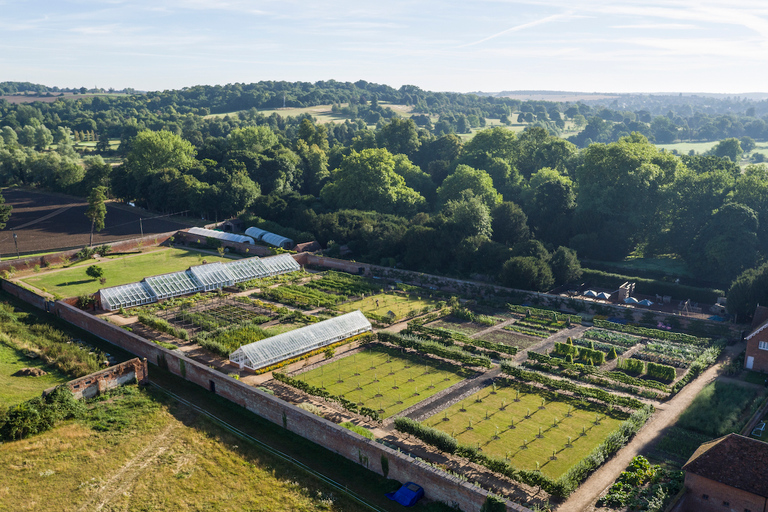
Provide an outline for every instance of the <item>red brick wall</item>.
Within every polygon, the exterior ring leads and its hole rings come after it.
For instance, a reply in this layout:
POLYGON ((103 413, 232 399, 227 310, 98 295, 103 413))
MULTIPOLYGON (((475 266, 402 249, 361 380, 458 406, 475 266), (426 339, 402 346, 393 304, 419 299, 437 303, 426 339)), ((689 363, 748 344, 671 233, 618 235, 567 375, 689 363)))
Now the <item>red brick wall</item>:
POLYGON ((756 334, 753 338, 752 338, 747 341, 745 364, 750 356, 754 358, 752 370, 759 371, 768 372, 768 350, 763 350, 759 349, 759 342, 764 341, 768 341, 768 328, 756 334))
MULTIPOLYGON (((61 264, 66 259, 72 259, 80 249, 73 249, 43 256, 28 257, 14 260, 7 260, 0 263, 0 272, 8 270, 13 266, 16 271, 31 270, 37 265, 44 267, 48 265, 52 265, 61 264)), ((112 246, 112 252, 125 252, 133 250, 140 246, 149 246, 162 244, 171 236, 177 232, 170 232, 133 239, 114 242, 109 244, 112 246)))
MULTIPOLYGON (((55 313, 65 320, 154 363, 164 360, 171 372, 210 390, 213 383, 216 393, 268 420, 283 426, 301 436, 364 466, 381 475, 381 456, 389 460, 389 477, 402 482, 413 481, 424 487, 426 496, 431 499, 457 505, 467 512, 478 511, 487 497, 487 492, 450 475, 365 438, 311 413, 221 373, 176 352, 167 350, 132 333, 59 301, 55 306, 55 313)), ((506 509, 523 512, 529 509, 509 502, 506 509)))
POLYGON ((752 512, 763 512, 767 504, 766 499, 761 497, 688 472, 686 472, 685 479, 686 494, 680 508, 684 512, 724 512, 728 511, 741 512, 748 510, 752 512), (708 499, 703 499, 704 495, 708 495, 708 499), (728 502, 727 507, 723 502, 728 502))
POLYGON ((2 290, 42 310, 46 310, 46 299, 12 282, 2 279, 0 282, 0 286, 2 290))
POLYGON ((75 396, 77 398, 90 398, 97 395, 126 383, 136 381, 140 383, 145 383, 148 378, 148 364, 146 359, 133 358, 134 359, 121 363, 105 369, 71 381, 66 384, 75 396))

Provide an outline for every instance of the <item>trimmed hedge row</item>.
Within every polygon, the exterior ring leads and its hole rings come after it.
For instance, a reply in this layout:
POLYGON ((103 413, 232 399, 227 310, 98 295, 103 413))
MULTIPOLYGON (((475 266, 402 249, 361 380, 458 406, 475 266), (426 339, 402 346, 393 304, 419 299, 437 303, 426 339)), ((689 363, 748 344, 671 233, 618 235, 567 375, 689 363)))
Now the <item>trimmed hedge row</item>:
POLYGON ((449 346, 445 346, 435 342, 426 340, 410 335, 403 335, 382 331, 377 334, 379 340, 403 347, 408 348, 412 348, 422 352, 436 355, 440 357, 457 361, 472 366, 478 366, 487 368, 491 368, 491 361, 487 356, 471 354, 457 347, 449 346))
POLYGON ((526 315, 529 313, 534 316, 553 317, 553 313, 559 319, 570 319, 571 322, 579 324, 583 321, 581 316, 564 313, 564 312, 521 305, 507 304, 507 306, 511 312, 526 315))
POLYGON ((539 373, 527 371, 507 363, 502 363, 501 368, 504 373, 513 377, 527 381, 537 382, 551 389, 557 389, 571 392, 578 396, 586 398, 592 398, 608 404, 613 404, 626 407, 633 409, 640 409, 644 404, 635 398, 617 396, 601 389, 591 388, 577 385, 569 381, 551 378, 539 373))
POLYGON ((724 291, 719 289, 688 286, 657 280, 606 272, 587 268, 583 268, 582 280, 589 282, 591 286, 605 287, 615 289, 625 282, 631 281, 636 284, 635 290, 638 294, 647 295, 667 295, 678 298, 689 298, 694 301, 705 303, 714 304, 718 298, 725 295, 724 291))
MULTIPOLYGON (((604 372, 593 366, 585 365, 577 363, 569 363, 562 359, 554 358, 550 356, 528 351, 528 358, 549 366, 558 366, 564 369, 579 373, 579 378, 583 378, 582 375, 592 375, 634 386, 656 389, 668 393, 669 387, 659 382, 639 379, 618 371, 604 372)), ((634 389, 614 385, 599 379, 587 379, 584 381, 593 384, 602 385, 617 390, 638 394, 634 389)), ((548 371, 548 373, 556 373, 553 371, 548 371)), ((640 396, 646 396, 646 394, 640 394, 640 396)))
POLYGON ((648 377, 665 382, 672 382, 676 376, 675 368, 663 364, 659 364, 652 362, 648 362, 646 365, 646 370, 648 377))
POLYGON ((555 342, 554 347, 554 352, 564 357, 570 355, 571 355, 585 361, 589 360, 593 362, 593 364, 598 366, 603 364, 605 361, 605 353, 586 347, 579 347, 565 343, 555 342))
POLYGON ((380 421, 381 418, 378 412, 368 407, 358 407, 357 403, 351 401, 339 396, 331 395, 328 391, 309 384, 298 379, 295 379, 279 372, 273 372, 273 377, 280 382, 298 389, 308 394, 321 397, 325 399, 339 403, 345 409, 351 412, 370 417, 373 421, 380 421))
POLYGON ((664 331, 657 329, 641 327, 629 324, 620 324, 600 319, 594 319, 593 322, 595 326, 603 328, 641 336, 656 339, 690 344, 699 346, 710 342, 710 338, 700 338, 692 335, 676 332, 664 331))
POLYGON ((166 333, 183 340, 189 340, 189 333, 185 329, 177 328, 165 320, 147 313, 140 313, 138 316, 139 322, 156 330, 166 333))
POLYGON ((394 421, 394 425, 395 429, 401 432, 413 435, 424 442, 433 446, 444 452, 451 454, 455 453, 459 445, 458 441, 447 433, 421 423, 415 420, 405 417, 397 417, 394 421))
POLYGON ((445 452, 457 455, 484 466, 494 472, 528 485, 541 488, 554 496, 564 498, 574 491, 584 479, 614 453, 624 446, 629 440, 646 422, 654 410, 653 406, 646 405, 636 411, 615 430, 608 435, 605 440, 588 455, 576 464, 557 480, 550 478, 537 471, 519 469, 504 460, 486 455, 473 446, 460 445, 456 439, 443 432, 406 418, 395 419, 395 428, 400 431, 411 434, 425 442, 445 452))
POLYGON ((631 358, 625 359, 619 358, 617 365, 617 367, 627 372, 632 373, 638 375, 644 373, 645 367, 645 363, 641 360, 631 358))

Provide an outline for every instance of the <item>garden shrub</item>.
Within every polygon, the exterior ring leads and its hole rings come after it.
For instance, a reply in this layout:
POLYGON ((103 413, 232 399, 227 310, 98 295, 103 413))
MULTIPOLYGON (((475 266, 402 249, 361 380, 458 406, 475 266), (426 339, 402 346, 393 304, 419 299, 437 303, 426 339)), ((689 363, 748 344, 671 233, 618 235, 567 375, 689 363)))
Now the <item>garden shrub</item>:
POLYGON ((670 366, 649 362, 646 364, 647 377, 664 382, 672 382, 676 376, 675 368, 670 366))
POLYGON ((351 422, 347 421, 340 424, 340 426, 345 428, 371 440, 375 440, 374 434, 368 429, 364 427, 356 425, 351 422))

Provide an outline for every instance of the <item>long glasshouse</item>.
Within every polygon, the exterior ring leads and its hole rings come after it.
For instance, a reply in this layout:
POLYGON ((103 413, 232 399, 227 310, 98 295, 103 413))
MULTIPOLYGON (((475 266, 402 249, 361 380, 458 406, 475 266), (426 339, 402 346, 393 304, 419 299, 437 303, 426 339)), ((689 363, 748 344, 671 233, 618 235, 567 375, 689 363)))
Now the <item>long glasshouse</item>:
POLYGON ((269 366, 276 363, 332 344, 362 333, 372 331, 372 326, 360 310, 268 338, 242 346, 230 354, 229 360, 241 367, 255 370, 269 366))
POLYGON ((108 288, 101 289, 99 293, 102 308, 109 311, 152 303, 164 299, 218 289, 254 279, 268 277, 300 270, 300 266, 289 253, 263 258, 254 257, 225 263, 219 262, 195 266, 185 271, 149 277, 140 282, 108 288))

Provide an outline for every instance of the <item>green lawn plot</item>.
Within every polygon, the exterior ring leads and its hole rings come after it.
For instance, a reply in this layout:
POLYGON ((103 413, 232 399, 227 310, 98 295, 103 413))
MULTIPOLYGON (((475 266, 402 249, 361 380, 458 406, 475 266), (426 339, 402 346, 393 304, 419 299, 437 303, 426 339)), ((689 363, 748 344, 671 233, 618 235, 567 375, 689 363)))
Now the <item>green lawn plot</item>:
POLYGON ((43 390, 71 380, 66 375, 47 365, 39 358, 33 359, 25 356, 23 352, 0 342, 0 404, 9 405, 16 404, 40 395, 43 390), (36 377, 30 376, 12 376, 22 368, 40 368, 49 374, 36 377))
POLYGON ((525 317, 515 321, 514 323, 504 327, 505 330, 516 332, 530 336, 542 338, 546 338, 558 332, 566 327, 566 320, 553 320, 548 318, 531 315, 530 317, 525 317))
POLYGON ((473 322, 469 322, 451 317, 446 317, 435 322, 428 324, 428 327, 433 327, 447 329, 459 332, 467 335, 471 335, 487 329, 491 326, 481 325, 473 322))
POLYGON ((141 281, 144 277, 185 270, 191 266, 202 264, 203 260, 209 263, 231 261, 228 259, 187 249, 170 248, 133 256, 128 256, 117 259, 102 262, 92 261, 105 270, 106 283, 102 285, 99 281, 86 275, 86 265, 67 269, 42 273, 23 279, 23 282, 40 289, 66 297, 71 297, 97 292, 100 288, 116 286, 141 281))
POLYGON ((393 312, 396 320, 404 318, 411 312, 416 311, 421 312, 425 308, 434 309, 437 301, 414 294, 390 293, 385 293, 376 295, 368 296, 363 299, 343 304, 336 308, 343 312, 349 312, 360 309, 364 314, 369 313, 382 317, 387 316, 389 311, 393 312))
POLYGON ((442 363, 419 354, 402 353, 400 349, 378 346, 370 346, 361 351, 294 377, 313 385, 325 389, 333 395, 340 396, 364 406, 378 410, 383 417, 392 416, 467 378, 475 375, 475 373, 448 363, 442 363))
POLYGON ((484 340, 496 343, 501 343, 507 345, 516 347, 520 350, 525 350, 537 344, 543 342, 541 338, 528 336, 500 329, 499 330, 491 331, 481 336, 484 340))
POLYGON ((605 440, 606 436, 620 425, 622 420, 611 417, 562 402, 546 402, 542 409, 542 395, 520 391, 512 387, 498 387, 495 393, 490 386, 424 421, 426 425, 439 429, 455 437, 461 444, 479 447, 485 454, 508 459, 512 465, 520 469, 535 470, 538 461, 542 473, 554 479, 558 478, 605 440))
POLYGON ((584 260, 584 266, 590 268, 591 263, 598 265, 600 269, 607 268, 612 272, 633 275, 632 272, 640 271, 659 272, 669 276, 682 277, 695 277, 683 260, 669 257, 660 257, 658 258, 633 258, 622 261, 614 261, 608 262, 593 260, 584 260))

